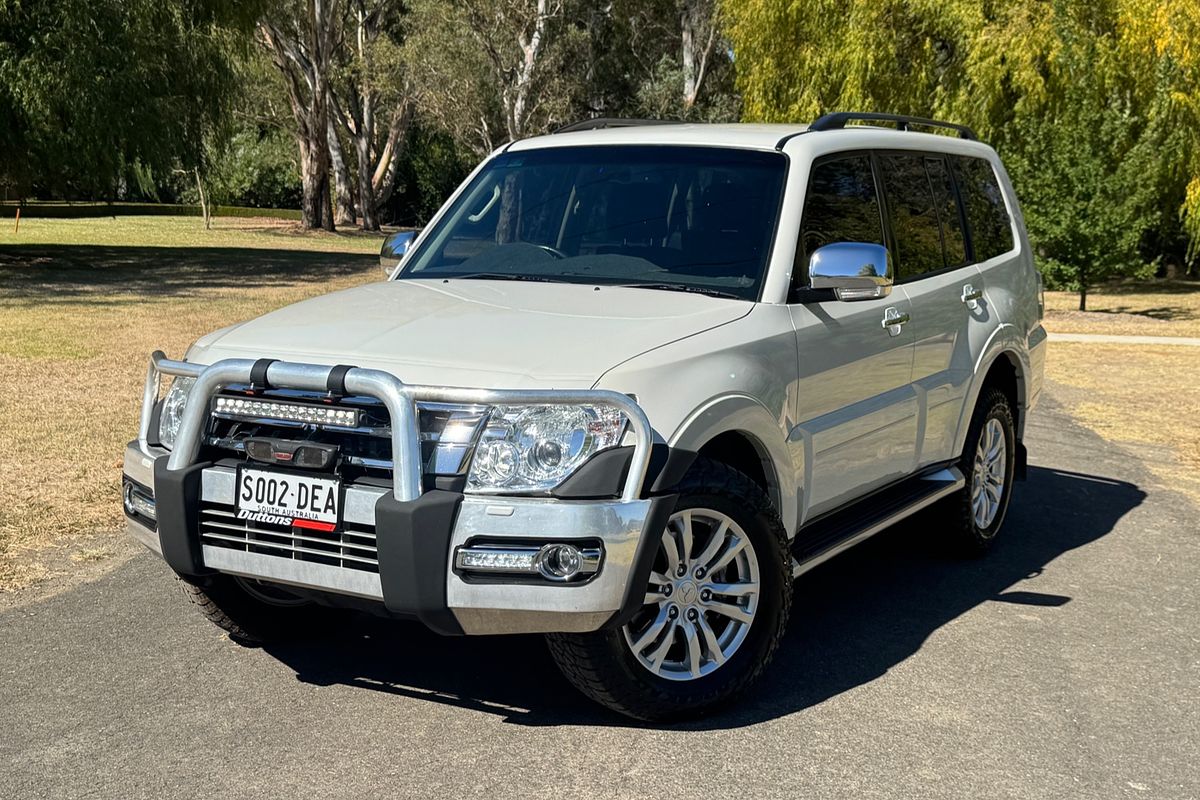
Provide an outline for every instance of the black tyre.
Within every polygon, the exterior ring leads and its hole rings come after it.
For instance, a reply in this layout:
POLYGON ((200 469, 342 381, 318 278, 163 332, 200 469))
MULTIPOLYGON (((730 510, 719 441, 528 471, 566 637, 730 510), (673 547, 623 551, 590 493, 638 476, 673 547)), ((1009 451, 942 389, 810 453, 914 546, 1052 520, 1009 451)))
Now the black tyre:
POLYGON ((954 548, 968 555, 980 555, 992 545, 1003 523, 1011 497, 1015 474, 1016 452, 1016 435, 1013 411, 1008 397, 998 389, 985 387, 978 401, 969 428, 959 466, 966 479, 965 487, 944 503, 945 532, 954 548))
POLYGON ((620 713, 645 721, 697 716, 728 701, 751 685, 767 667, 786 628, 792 597, 791 563, 785 531, 764 490, 745 475, 723 464, 700 458, 679 487, 680 499, 663 535, 642 607, 624 628, 585 634, 555 634, 547 636, 550 652, 567 679, 587 696, 620 713))
POLYGON ((184 596, 211 622, 227 632, 231 639, 241 644, 253 646, 314 636, 324 632, 331 622, 333 611, 289 592, 285 587, 226 575, 217 575, 206 578, 200 586, 179 579, 184 596))

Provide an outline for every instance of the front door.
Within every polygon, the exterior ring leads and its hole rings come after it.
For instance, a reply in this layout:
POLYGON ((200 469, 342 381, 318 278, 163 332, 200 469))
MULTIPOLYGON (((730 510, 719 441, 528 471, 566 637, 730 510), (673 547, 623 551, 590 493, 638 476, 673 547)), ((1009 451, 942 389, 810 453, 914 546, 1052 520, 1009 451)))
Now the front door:
POLYGON ((914 338, 908 320, 913 312, 906 292, 897 286, 888 297, 862 301, 840 301, 828 294, 807 288, 807 258, 817 247, 836 242, 884 243, 881 209, 871 156, 862 152, 829 156, 814 163, 806 196, 790 311, 798 342, 799 406, 790 439, 794 447, 803 448, 804 482, 802 489, 806 521, 913 471, 919 409, 911 382, 914 338))

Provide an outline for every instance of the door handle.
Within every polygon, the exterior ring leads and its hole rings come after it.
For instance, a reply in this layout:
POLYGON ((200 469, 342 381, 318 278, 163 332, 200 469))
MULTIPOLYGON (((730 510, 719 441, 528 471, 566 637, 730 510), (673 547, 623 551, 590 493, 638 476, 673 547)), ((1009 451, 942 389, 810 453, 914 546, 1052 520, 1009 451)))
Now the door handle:
POLYGON ((911 320, 911 316, 906 312, 900 312, 894 307, 890 307, 885 310, 883 319, 881 323, 882 327, 886 329, 891 336, 898 336, 901 332, 902 326, 911 320))
POLYGON ((969 309, 973 311, 978 309, 979 305, 978 301, 983 298, 983 291, 975 289, 970 283, 963 287, 961 300, 969 309))

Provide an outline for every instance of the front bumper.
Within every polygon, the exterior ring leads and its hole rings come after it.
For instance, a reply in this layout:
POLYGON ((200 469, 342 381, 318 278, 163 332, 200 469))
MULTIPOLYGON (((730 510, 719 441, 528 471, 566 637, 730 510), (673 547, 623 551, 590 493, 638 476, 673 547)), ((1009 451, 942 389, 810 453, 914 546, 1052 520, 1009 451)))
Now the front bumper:
POLYGON ((203 522, 194 527, 185 510, 234 506, 235 470, 225 465, 201 467, 195 496, 178 503, 161 490, 166 453, 150 459, 132 442, 125 453, 125 476, 155 492, 157 523, 140 517, 127 516, 129 535, 160 555, 181 549, 198 554, 195 564, 171 564, 184 574, 199 578, 212 573, 225 573, 380 603, 386 611, 399 616, 416 616, 441 633, 483 634, 593 631, 619 622, 641 597, 631 587, 644 587, 655 548, 641 546, 658 540, 644 532, 661 532, 674 504, 673 495, 632 501, 475 497, 449 492, 427 492, 417 502, 397 503, 385 488, 347 485, 344 505, 346 522, 376 532, 379 572, 345 568, 257 551, 253 545, 241 549, 206 536, 203 522), (515 543, 598 540, 603 552, 600 570, 589 580, 581 583, 519 582, 466 575, 454 569, 453 553, 472 542, 515 543), (421 514, 422 508, 448 508, 450 513, 421 514))
MULTIPOLYGON (((585 632, 623 623, 641 604, 658 541, 676 499, 670 495, 644 499, 639 496, 649 449, 649 425, 635 405, 637 442, 623 475, 629 478, 619 498, 568 500, 545 497, 487 497, 421 488, 419 476, 398 475, 393 488, 355 484, 344 486, 343 517, 356 557, 340 563, 327 557, 311 558, 302 537, 283 547, 263 546, 250 523, 233 527, 236 471, 230 464, 196 462, 197 448, 178 442, 172 453, 148 443, 145 434, 126 448, 124 476, 152 493, 156 520, 127 514, 130 535, 161 555, 183 578, 200 582, 218 572, 374 603, 380 611, 399 616, 415 616, 435 630, 449 634, 585 632), (488 576, 456 570, 454 554, 465 545, 504 546, 562 541, 597 544, 602 552, 599 570, 585 581, 557 584, 534 577, 488 576), (363 549, 366 542, 374 543, 374 554, 363 549)), ((406 406, 418 392, 389 400, 406 406)), ((397 432, 397 444, 409 444, 409 431, 397 432)), ((198 414, 204 404, 189 402, 188 411, 198 414)), ((282 365, 284 378, 297 372, 292 365, 282 365)), ((198 435, 200 419, 195 419, 189 435, 198 435)))

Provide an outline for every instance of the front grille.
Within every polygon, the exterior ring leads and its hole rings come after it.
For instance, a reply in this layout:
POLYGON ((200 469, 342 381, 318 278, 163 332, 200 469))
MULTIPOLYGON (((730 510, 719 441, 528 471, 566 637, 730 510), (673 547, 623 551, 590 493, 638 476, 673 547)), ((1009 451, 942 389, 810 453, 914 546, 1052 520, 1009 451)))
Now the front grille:
POLYGON ((375 573, 379 572, 375 531, 373 526, 350 523, 344 523, 341 530, 329 533, 237 519, 233 506, 205 502, 201 507, 200 522, 200 535, 202 544, 217 547, 375 573))

